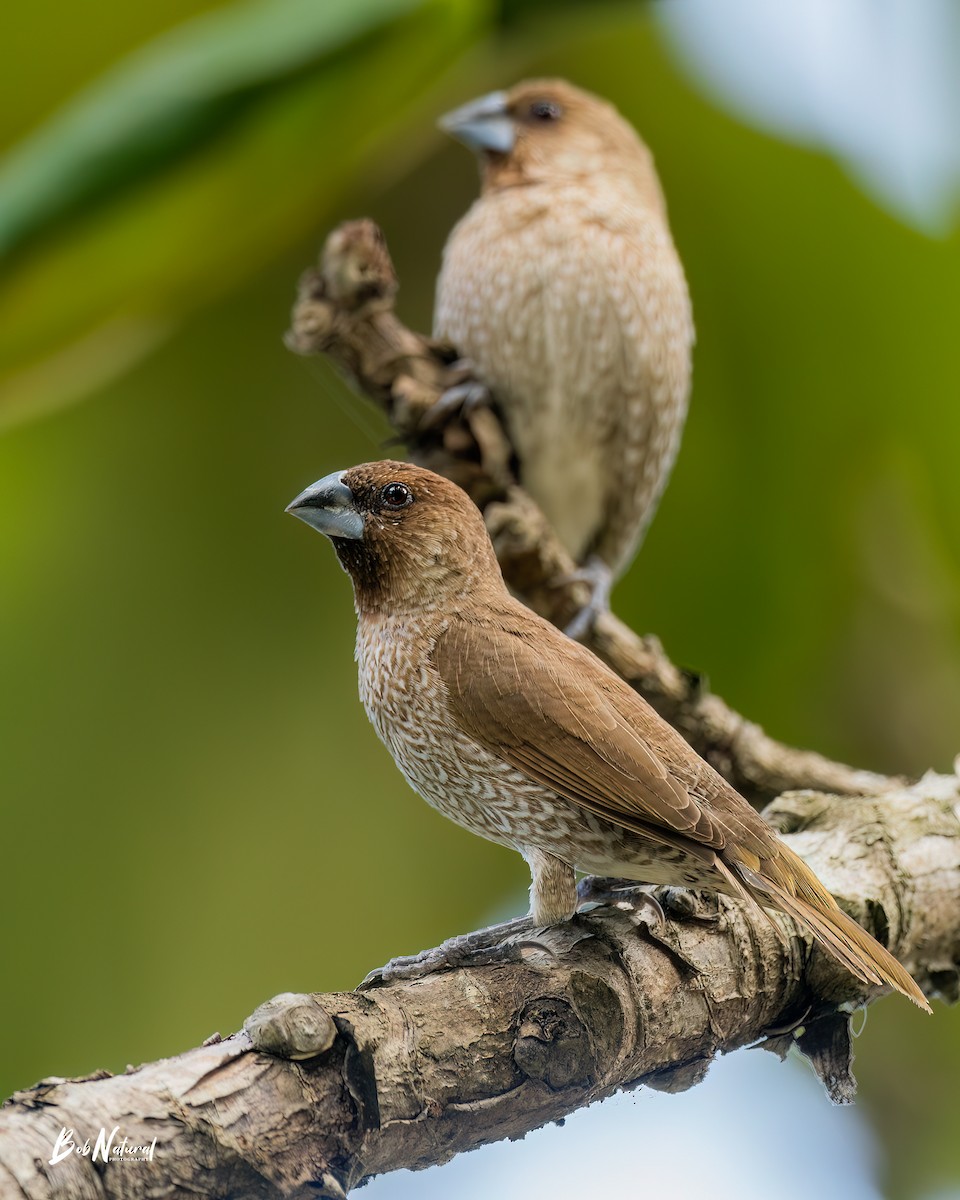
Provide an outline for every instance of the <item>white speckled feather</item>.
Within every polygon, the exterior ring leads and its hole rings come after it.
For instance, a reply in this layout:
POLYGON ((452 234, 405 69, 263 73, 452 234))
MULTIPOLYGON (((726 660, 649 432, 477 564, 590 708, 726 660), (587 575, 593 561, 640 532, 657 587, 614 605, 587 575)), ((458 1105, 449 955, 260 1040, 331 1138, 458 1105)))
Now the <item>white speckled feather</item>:
POLYGON ((545 183, 486 192, 450 234, 438 283, 435 333, 471 359, 500 402, 519 456, 523 483, 547 514, 566 546, 580 562, 594 553, 617 571, 624 568, 649 522, 675 459, 687 407, 693 331, 685 278, 663 218, 620 179, 604 182, 545 183))

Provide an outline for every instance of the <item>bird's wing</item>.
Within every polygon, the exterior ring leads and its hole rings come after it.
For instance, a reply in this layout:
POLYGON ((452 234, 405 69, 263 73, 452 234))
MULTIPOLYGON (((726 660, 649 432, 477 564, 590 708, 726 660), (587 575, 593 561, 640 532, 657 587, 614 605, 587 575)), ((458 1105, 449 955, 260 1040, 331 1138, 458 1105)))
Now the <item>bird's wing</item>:
MULTIPOLYGON (((924 994, 897 960, 845 914, 806 864, 780 842, 764 821, 637 696, 595 657, 529 613, 522 617, 517 608, 472 621, 461 620, 441 634, 435 645, 434 662, 448 690, 449 707, 463 729, 530 778, 613 823, 699 857, 712 867, 720 890, 784 912, 807 925, 823 947, 857 977, 869 983, 887 982, 929 1011, 924 994)), ((781 940, 786 944, 784 932, 768 917, 781 940)))
POLYGON ((530 614, 529 622, 511 613, 509 618, 457 622, 439 637, 432 658, 448 690, 450 707, 463 729, 527 776, 615 824, 691 851, 721 850, 730 843, 744 841, 735 813, 732 824, 709 810, 694 793, 699 758, 640 698, 591 654, 530 614), (675 771, 671 758, 684 759, 675 771))

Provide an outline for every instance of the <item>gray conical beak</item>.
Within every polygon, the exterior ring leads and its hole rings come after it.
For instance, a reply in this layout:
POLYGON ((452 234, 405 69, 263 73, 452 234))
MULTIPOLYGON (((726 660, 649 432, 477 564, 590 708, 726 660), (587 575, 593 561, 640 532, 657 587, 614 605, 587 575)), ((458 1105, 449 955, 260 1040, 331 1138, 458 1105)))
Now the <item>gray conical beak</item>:
POLYGON ((358 540, 363 538, 364 517, 357 507, 355 497, 350 488, 342 482, 343 472, 335 472, 316 482, 302 492, 287 506, 285 510, 328 537, 358 540))
POLYGON ((474 150, 506 154, 513 150, 516 137, 513 121, 508 112, 507 92, 497 91, 470 102, 442 117, 438 123, 441 129, 474 150))

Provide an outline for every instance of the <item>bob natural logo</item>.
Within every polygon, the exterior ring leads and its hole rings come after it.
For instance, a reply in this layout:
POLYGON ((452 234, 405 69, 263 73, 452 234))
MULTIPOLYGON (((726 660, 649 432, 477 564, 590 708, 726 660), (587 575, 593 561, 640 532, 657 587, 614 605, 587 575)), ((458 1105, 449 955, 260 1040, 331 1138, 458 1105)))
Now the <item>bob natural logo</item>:
POLYGON ((75 1131, 71 1128, 62 1128, 56 1140, 49 1164, 56 1165, 75 1153, 82 1157, 90 1156, 93 1162, 153 1161, 157 1139, 153 1139, 151 1143, 142 1145, 132 1143, 125 1136, 118 1141, 119 1126, 115 1126, 108 1135, 106 1129, 101 1127, 92 1145, 88 1137, 82 1143, 76 1140, 75 1131))

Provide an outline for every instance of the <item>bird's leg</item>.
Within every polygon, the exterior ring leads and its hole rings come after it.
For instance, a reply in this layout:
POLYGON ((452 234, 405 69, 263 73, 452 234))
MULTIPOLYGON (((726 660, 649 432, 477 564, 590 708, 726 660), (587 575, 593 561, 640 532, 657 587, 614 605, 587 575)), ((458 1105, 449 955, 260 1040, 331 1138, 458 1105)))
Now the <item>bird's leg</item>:
POLYGON ((597 556, 592 556, 571 578, 586 581, 591 585, 592 593, 590 599, 567 626, 564 632, 574 640, 582 640, 592 629, 598 617, 610 609, 610 596, 614 579, 611 567, 597 556))
POLYGON ((521 851, 531 870, 530 903, 530 919, 534 928, 543 929, 569 920, 577 910, 577 892, 574 869, 552 854, 535 847, 526 847, 521 851))
POLYGON ((656 895, 646 885, 639 885, 631 881, 617 878, 586 875, 577 883, 578 911, 582 912, 589 907, 598 906, 611 906, 620 908, 639 909, 646 906, 650 911, 650 918, 659 925, 666 922, 665 913, 656 895))

